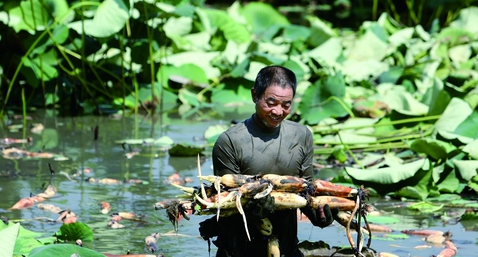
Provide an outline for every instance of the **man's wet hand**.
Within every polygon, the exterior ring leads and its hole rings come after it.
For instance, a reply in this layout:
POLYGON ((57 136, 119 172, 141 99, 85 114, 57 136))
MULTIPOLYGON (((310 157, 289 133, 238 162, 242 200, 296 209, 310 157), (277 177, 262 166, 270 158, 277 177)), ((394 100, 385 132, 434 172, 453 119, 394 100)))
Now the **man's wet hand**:
POLYGON ((247 204, 245 204, 243 208, 246 213, 255 217, 261 219, 265 218, 269 216, 274 212, 275 206, 275 202, 274 197, 268 195, 259 199, 254 199, 250 200, 247 204))
POLYGON ((308 206, 301 208, 302 213, 306 215, 314 226, 317 226, 323 228, 328 226, 332 224, 334 220, 334 216, 336 216, 338 212, 338 208, 330 209, 329 205, 325 204, 324 206, 319 206, 319 208, 315 209, 310 206, 308 206))

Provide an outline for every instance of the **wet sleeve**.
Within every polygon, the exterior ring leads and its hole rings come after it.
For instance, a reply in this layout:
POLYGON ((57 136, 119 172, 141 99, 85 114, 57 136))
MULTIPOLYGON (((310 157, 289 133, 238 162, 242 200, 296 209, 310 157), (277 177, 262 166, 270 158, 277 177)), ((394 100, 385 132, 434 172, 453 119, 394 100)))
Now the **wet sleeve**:
POLYGON ((240 169, 238 163, 239 158, 235 155, 237 155, 234 149, 234 146, 231 140, 227 134, 224 133, 220 135, 215 144, 212 151, 212 157, 213 163, 214 175, 221 176, 225 174, 240 174, 240 169))

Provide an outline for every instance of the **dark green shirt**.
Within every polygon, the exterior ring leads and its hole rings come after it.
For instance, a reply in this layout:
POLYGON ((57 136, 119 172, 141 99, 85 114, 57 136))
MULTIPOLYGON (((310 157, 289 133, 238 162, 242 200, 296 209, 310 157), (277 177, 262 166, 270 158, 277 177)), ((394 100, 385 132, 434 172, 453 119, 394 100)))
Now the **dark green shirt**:
MULTIPOLYGON (((306 126, 287 120, 282 121, 281 125, 271 131, 260 128, 252 117, 235 125, 220 135, 213 149, 213 161, 214 173, 219 176, 232 173, 253 175, 262 174, 274 174, 299 176, 310 180, 313 175, 312 159, 313 155, 313 143, 312 134, 306 126)), ((221 246, 232 245, 237 249, 226 249, 229 253, 234 251, 234 256, 266 256, 267 238, 260 235, 253 225, 249 224, 249 231, 253 238, 251 243, 246 239, 242 217, 228 217, 226 224, 222 224, 229 232, 219 237, 218 256, 227 256, 220 254, 221 246), (242 242, 228 242, 233 238, 242 242)), ((273 233, 279 240, 281 256, 301 256, 297 246, 297 209, 284 211, 276 211, 269 218, 273 226, 273 233)))

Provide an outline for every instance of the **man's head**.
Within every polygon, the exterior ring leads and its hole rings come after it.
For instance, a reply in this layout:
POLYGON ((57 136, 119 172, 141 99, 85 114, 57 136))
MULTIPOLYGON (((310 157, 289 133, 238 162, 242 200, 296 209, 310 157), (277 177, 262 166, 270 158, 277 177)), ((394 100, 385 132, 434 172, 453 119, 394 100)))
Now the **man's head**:
POLYGON ((256 78, 253 89, 251 89, 251 95, 255 105, 256 113, 255 118, 262 127, 271 129, 277 127, 287 117, 291 110, 293 98, 295 94, 297 83, 295 74, 290 70, 280 66, 269 66, 260 70, 256 78))

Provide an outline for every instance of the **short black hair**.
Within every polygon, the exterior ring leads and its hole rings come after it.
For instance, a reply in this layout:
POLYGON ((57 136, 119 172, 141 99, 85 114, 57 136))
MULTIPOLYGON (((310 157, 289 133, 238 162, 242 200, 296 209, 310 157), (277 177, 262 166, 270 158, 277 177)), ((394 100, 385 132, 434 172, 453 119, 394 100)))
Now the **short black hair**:
POLYGON ((254 83, 254 89, 257 97, 261 97, 264 93, 267 87, 272 86, 270 85, 280 86, 281 88, 285 88, 290 87, 293 91, 293 96, 295 96, 297 85, 297 81, 294 72, 287 68, 276 65, 268 66, 261 69, 257 75, 256 79, 254 83))

